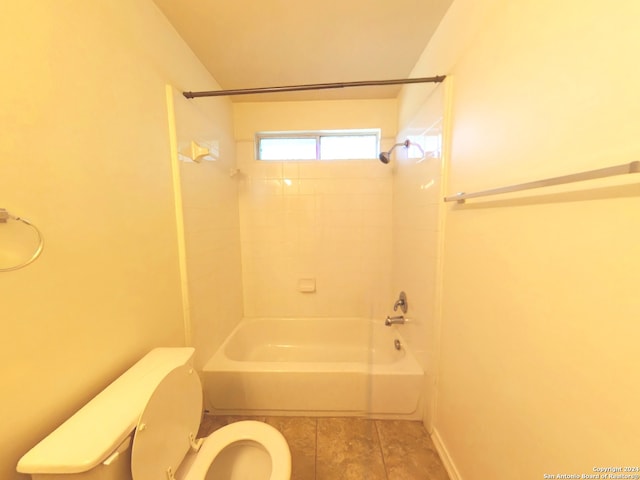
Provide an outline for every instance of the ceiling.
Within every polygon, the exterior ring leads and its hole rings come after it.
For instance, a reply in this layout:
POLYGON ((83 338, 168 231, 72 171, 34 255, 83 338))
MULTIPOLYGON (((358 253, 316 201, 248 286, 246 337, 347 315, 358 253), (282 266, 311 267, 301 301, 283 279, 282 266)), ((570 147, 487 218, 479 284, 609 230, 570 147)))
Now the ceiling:
MULTIPOLYGON (((317 2, 294 0, 153 0, 162 11, 223 89, 231 89, 407 78, 452 1, 448 0, 324 0, 317 2)), ((269 101, 325 99, 392 98, 398 94, 400 86, 377 86, 288 93, 233 96, 232 101, 269 101)))

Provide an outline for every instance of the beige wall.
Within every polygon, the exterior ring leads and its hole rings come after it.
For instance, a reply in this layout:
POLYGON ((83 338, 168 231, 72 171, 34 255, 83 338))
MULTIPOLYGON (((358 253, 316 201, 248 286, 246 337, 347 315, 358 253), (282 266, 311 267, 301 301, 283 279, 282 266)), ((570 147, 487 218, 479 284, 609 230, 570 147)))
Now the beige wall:
POLYGON ((390 292, 391 278, 391 207, 392 197, 391 168, 376 160, 309 162, 257 162, 254 153, 254 134, 261 131, 381 128, 383 149, 393 143, 396 130, 396 100, 366 101, 291 102, 273 103, 242 103, 234 105, 238 163, 241 173, 240 202, 245 316, 381 316, 392 299, 390 292), (301 278, 315 278, 317 289, 315 293, 299 293, 297 281, 301 278))
MULTIPOLYGON (((0 348, 3 424, 0 436, 0 478, 22 478, 13 470, 19 457, 152 347, 185 344, 165 93, 167 82, 179 89, 209 89, 217 86, 149 0, 103 2, 30 0, 4 3, 0 20, 0 55, 3 65, 0 81, 0 206, 33 221, 43 232, 46 246, 41 258, 23 270, 0 274, 2 338, 0 348)), ((1 262, 18 248, 0 224, 1 262)))
MULTIPOLYGON (((435 438, 442 445, 455 478, 542 478, 545 473, 590 474, 595 466, 621 466, 635 463, 640 446, 637 433, 640 428, 637 341, 640 336, 640 303, 637 292, 640 251, 639 233, 640 204, 637 175, 471 201, 463 207, 447 203, 443 286, 442 351, 437 394, 435 438)), ((638 53, 640 4, 566 0, 559 1, 475 2, 456 0, 436 39, 445 40, 424 54, 436 66, 449 64, 454 84, 449 193, 483 189, 636 161, 640 152, 637 131, 640 110, 638 53), (455 44, 456 35, 471 24, 474 32, 465 46, 455 44), (479 3, 490 16, 470 18, 479 3)), ((414 73, 429 69, 426 60, 414 73)), ((401 102, 400 110, 414 108, 401 102)))

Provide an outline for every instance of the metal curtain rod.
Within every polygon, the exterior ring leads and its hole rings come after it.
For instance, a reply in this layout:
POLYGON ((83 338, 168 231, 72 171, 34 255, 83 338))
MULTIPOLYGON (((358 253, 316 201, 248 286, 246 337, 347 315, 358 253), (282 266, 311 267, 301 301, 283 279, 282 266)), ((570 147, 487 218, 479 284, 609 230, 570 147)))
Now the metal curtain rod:
POLYGON ((630 173, 640 173, 640 161, 635 161, 630 163, 589 171, 530 182, 497 188, 471 193, 462 192, 444 198, 445 202, 457 201, 459 203, 463 203, 467 199, 513 192, 544 187, 564 184, 630 173))
POLYGON ((334 83, 327 83, 285 86, 254 88, 223 90, 193 92, 189 91, 182 94, 187 98, 222 96, 274 93, 300 91, 330 89, 353 87, 376 86, 421 83, 441 83, 447 76, 442 76, 400 79, 384 80, 362 81, 334 83))

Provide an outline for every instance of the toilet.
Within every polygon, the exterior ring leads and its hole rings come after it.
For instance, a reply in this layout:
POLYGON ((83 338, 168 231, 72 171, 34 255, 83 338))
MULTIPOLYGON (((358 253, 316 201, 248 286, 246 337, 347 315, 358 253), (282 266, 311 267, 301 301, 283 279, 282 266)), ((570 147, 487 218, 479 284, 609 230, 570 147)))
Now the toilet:
POLYGON ((280 432, 266 423, 254 421, 242 421, 225 426, 203 439, 196 439, 202 413, 202 390, 199 378, 192 365, 193 348, 162 348, 153 350, 91 401, 21 458, 17 467, 18 472, 29 474, 35 480, 291 480, 291 455, 286 441, 280 432))

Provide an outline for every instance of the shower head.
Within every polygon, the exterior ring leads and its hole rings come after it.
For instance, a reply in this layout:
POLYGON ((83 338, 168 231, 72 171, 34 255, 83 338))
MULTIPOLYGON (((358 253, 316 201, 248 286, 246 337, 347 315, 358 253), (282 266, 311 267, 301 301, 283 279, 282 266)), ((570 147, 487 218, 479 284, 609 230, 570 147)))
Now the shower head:
POLYGON ((382 163, 387 164, 390 162, 390 156, 389 156, 391 152, 390 151, 388 152, 382 152, 379 154, 379 158, 382 163))
POLYGON ((387 164, 390 162, 390 155, 394 149, 400 146, 403 146, 407 148, 412 144, 408 138, 405 142, 395 144, 388 152, 382 152, 379 154, 379 158, 382 163, 387 164))

